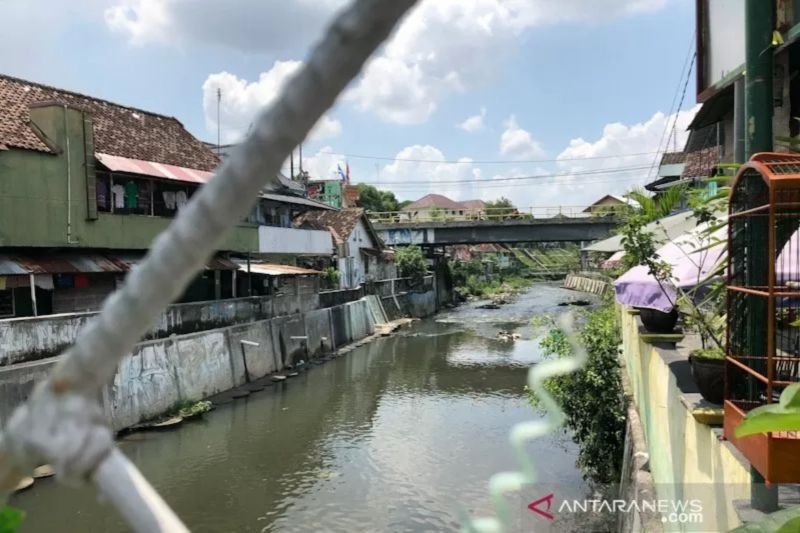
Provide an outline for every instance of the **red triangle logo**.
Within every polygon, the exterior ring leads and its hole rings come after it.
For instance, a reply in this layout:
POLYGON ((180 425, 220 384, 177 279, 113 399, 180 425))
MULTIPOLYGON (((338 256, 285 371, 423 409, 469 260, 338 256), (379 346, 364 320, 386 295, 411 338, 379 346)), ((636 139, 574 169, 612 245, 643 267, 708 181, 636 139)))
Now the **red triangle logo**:
POLYGON ((550 512, 552 505, 554 494, 550 492, 550 494, 532 502, 528 506, 529 509, 534 512, 551 521, 554 519, 554 515, 550 512), (542 509, 546 504, 546 508, 542 509))

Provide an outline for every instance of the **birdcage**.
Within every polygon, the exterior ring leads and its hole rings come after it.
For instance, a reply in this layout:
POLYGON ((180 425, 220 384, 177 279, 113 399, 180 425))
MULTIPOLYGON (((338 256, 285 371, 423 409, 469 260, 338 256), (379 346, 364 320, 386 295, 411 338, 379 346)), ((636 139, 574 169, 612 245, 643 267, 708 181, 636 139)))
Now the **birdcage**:
POLYGON ((733 432, 749 410, 765 404, 777 402, 784 387, 800 380, 800 327, 793 325, 800 317, 800 235, 797 230, 800 223, 800 155, 764 153, 755 155, 739 170, 733 185, 730 200, 728 226, 727 347, 724 417, 724 436, 733 443, 769 483, 800 482, 800 435, 790 432, 776 432, 736 438, 733 432))

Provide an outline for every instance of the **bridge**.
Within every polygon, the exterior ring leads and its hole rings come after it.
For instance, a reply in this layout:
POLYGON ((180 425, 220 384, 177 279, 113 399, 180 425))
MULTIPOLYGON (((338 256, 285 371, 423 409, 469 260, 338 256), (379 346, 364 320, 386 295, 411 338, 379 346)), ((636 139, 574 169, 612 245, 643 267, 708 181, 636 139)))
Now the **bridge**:
POLYGON ((415 213, 404 212, 368 213, 374 227, 386 244, 391 246, 404 245, 437 246, 491 243, 505 244, 539 242, 581 242, 599 240, 611 236, 611 231, 620 223, 619 208, 608 206, 587 211, 587 207, 554 207, 480 209, 442 212, 434 209, 415 213))

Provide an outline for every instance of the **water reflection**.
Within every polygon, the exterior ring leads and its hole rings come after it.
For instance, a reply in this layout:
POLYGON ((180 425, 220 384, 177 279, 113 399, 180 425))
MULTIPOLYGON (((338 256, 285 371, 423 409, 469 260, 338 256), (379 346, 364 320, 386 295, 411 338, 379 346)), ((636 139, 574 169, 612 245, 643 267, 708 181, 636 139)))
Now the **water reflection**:
MULTIPOLYGON (((535 340, 499 341, 494 337, 502 322, 517 322, 525 309, 552 309, 565 294, 548 286, 495 315, 495 322, 483 319, 473 323, 474 309, 466 307, 441 317, 445 322, 424 321, 395 337, 381 339, 297 378, 217 409, 203 421, 186 424, 174 432, 143 434, 120 444, 193 531, 389 531, 456 530, 460 512, 483 513, 491 511, 485 484, 492 473, 515 467, 507 442, 511 425, 534 416, 523 394, 527 366, 537 360, 535 340)), ((22 531, 125 531, 112 509, 97 502, 93 490, 69 490, 45 480, 11 502, 29 512, 22 531)), ((574 466, 575 448, 563 434, 534 443, 530 451, 547 459, 539 462, 542 481, 582 488, 581 476, 574 466)))

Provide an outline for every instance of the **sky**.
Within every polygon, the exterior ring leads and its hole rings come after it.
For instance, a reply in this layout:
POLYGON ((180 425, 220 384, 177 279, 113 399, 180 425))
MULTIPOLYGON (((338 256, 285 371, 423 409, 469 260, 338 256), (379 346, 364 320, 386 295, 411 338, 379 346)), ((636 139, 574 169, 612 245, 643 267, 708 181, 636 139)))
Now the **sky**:
MULTIPOLYGON (((391 190, 401 199, 415 199, 433 191, 458 200, 509 198, 518 206, 586 206, 607 193, 620 194, 651 179, 658 150, 681 148, 686 139, 686 128, 697 109, 693 75, 686 80, 687 60, 693 50, 694 12, 692 0, 422 0, 318 124, 303 145, 303 166, 315 178, 331 178, 349 163, 351 179, 391 190)), ((257 110, 271 102, 304 59, 329 20, 346 0, 99 0, 0 0, 4 30, 0 35, 0 68, 2 73, 71 90, 178 118, 198 138, 216 143, 218 130, 223 143, 236 142, 245 134, 257 110), (222 94, 217 125, 217 90, 222 94)))

